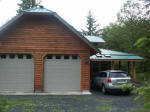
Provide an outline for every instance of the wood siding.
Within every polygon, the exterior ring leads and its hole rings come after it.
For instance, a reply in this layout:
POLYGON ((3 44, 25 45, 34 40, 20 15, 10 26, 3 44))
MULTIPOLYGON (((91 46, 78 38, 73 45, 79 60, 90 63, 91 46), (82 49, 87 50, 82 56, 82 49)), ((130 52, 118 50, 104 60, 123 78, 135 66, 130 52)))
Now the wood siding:
POLYGON ((43 68, 44 61, 44 57, 48 54, 77 54, 80 56, 81 60, 81 90, 89 90, 90 88, 90 59, 89 61, 90 53, 90 49, 88 45, 86 44, 72 32, 68 29, 61 23, 58 21, 54 19, 49 19, 34 17, 29 17, 23 19, 13 28, 11 32, 4 37, 0 37, 4 39, 0 40, 0 54, 4 53, 8 54, 12 53, 17 54, 32 54, 34 57, 35 64, 34 69, 35 67, 34 75, 35 73, 34 86, 34 90, 37 91, 43 91, 43 87, 44 67, 43 68))

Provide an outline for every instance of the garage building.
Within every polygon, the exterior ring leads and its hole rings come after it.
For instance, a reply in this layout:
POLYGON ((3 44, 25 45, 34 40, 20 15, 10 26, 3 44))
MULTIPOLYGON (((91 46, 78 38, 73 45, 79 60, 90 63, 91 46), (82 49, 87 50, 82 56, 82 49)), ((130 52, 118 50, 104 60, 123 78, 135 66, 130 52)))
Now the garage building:
POLYGON ((38 92, 64 92, 71 91, 75 92, 82 91, 89 91, 90 87, 90 61, 89 56, 99 51, 83 36, 71 26, 56 13, 50 10, 46 9, 42 6, 26 10, 22 13, 17 15, 5 24, 0 28, 0 88, 0 92, 31 92, 29 93, 38 92))
MULTIPOLYGON (((90 89, 90 77, 91 69, 90 65, 96 61, 104 61, 103 59, 94 54, 101 53, 101 50, 96 47, 96 45, 100 44, 105 42, 102 38, 98 38, 94 36, 84 36, 81 34, 64 20, 56 13, 41 6, 39 7, 26 10, 16 16, 9 21, 0 28, 0 92, 22 92, 27 93, 42 92, 46 93, 59 92, 88 92, 90 89), (90 56, 97 56, 91 59, 93 62, 90 61, 90 56)), ((140 60, 144 60, 141 57, 140 60)), ((108 58, 108 60, 113 61, 108 58)))

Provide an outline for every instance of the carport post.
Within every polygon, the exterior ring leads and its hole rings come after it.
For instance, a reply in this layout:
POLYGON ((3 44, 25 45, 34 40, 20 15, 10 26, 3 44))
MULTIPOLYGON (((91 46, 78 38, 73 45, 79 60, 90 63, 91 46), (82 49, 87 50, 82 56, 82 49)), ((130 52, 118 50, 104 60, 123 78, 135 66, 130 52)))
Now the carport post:
POLYGON ((130 61, 128 61, 128 73, 130 76, 130 61))
POLYGON ((120 71, 121 67, 121 61, 119 61, 119 66, 118 68, 120 71))
POLYGON ((111 70, 114 70, 114 61, 111 61, 111 70))
POLYGON ((136 79, 136 64, 134 60, 133 62, 133 80, 135 83, 136 79))
POLYGON ((99 68, 98 66, 99 71, 101 71, 101 65, 102 65, 100 60, 98 64, 99 68))

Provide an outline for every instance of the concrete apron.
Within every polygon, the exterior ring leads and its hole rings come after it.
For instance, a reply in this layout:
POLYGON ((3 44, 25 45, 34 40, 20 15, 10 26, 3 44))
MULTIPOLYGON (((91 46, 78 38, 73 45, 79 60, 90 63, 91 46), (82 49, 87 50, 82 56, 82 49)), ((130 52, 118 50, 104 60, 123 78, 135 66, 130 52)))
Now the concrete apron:
POLYGON ((18 92, 0 92, 0 95, 91 95, 93 94, 89 91, 85 91, 71 92, 63 92, 65 91, 61 92, 62 91, 58 92, 52 92, 48 93, 38 92, 32 93, 18 92))

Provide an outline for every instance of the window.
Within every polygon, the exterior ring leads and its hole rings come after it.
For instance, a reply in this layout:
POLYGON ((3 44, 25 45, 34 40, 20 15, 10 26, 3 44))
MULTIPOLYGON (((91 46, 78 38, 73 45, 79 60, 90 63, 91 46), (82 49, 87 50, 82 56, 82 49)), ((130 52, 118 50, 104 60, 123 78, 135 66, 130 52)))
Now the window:
POLYGON ((61 59, 61 55, 56 55, 56 59, 61 59))
POLYGON ((52 59, 54 57, 51 55, 47 55, 47 59, 52 59))
POLYGON ((107 77, 107 73, 104 72, 103 75, 103 77, 107 77))
POLYGON ((110 72, 109 75, 110 77, 115 78, 119 77, 124 78, 122 77, 127 77, 127 74, 123 72, 110 72))
POLYGON ((78 56, 77 55, 73 55, 72 58, 73 59, 78 59, 78 56))
POLYGON ((103 72, 101 72, 100 75, 100 77, 107 77, 107 73, 103 72))
POLYGON ((9 56, 10 59, 14 59, 15 57, 16 56, 12 54, 10 55, 9 56))
POLYGON ((1 57, 1 59, 6 59, 6 55, 4 54, 2 54, 1 57))
POLYGON ((64 59, 69 59, 69 55, 64 55, 64 59))
POLYGON ((19 54, 18 57, 18 59, 23 59, 23 55, 21 54, 19 54))
POLYGON ((32 55, 26 55, 26 59, 32 59, 32 55))

